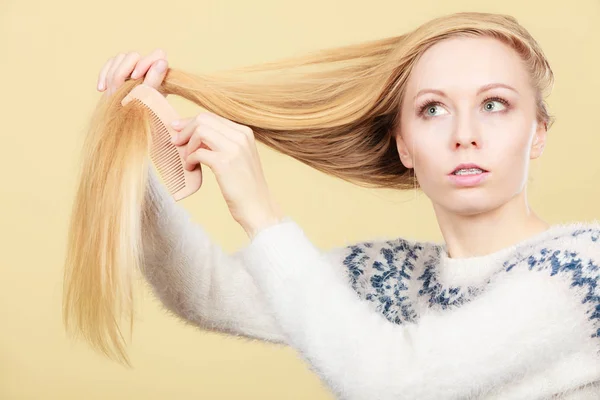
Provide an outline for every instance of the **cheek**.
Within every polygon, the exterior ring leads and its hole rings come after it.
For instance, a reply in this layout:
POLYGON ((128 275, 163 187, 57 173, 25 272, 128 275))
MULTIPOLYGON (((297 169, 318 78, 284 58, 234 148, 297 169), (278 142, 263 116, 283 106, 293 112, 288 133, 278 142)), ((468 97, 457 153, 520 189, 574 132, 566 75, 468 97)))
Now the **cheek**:
POLYGON ((508 160, 515 162, 519 161, 526 162, 530 149, 531 132, 528 128, 526 122, 518 118, 511 120, 507 120, 503 123, 492 127, 487 127, 487 135, 486 146, 496 161, 501 162, 508 160))
POLYGON ((447 158, 450 152, 447 137, 452 128, 450 119, 440 120, 438 121, 425 123, 418 121, 413 122, 410 137, 411 141, 407 142, 408 150, 412 154, 413 164, 416 172, 424 177, 431 174, 439 175, 442 170, 447 167, 447 158))
POLYGON ((437 182, 445 177, 445 169, 449 168, 450 161, 447 160, 449 152, 441 138, 430 135, 421 135, 420 138, 414 141, 414 150, 411 148, 411 154, 413 154, 413 166, 420 183, 424 186, 428 186, 427 182, 437 182))

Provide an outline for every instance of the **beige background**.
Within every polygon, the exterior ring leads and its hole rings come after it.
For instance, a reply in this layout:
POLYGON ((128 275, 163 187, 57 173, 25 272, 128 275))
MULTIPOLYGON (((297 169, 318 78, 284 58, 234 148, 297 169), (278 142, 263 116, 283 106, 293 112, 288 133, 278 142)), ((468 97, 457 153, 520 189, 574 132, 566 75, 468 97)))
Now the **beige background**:
MULTIPOLYGON (((94 87, 101 64, 120 51, 136 50, 146 54, 158 46, 166 50, 172 67, 201 72, 268 61, 326 47, 403 33, 431 18, 456 11, 486 11, 513 14, 539 40, 555 72, 557 81, 549 103, 556 120, 544 157, 534 163, 530 193, 532 207, 549 222, 596 219, 599 215, 600 133, 598 126, 600 83, 600 0, 547 1, 391 1, 306 0, 293 2, 270 0, 121 1, 0 1, 1 98, 2 122, 0 206, 0 399, 326 399, 332 398, 293 350, 256 342, 252 343, 195 329, 166 314, 146 291, 130 352, 136 369, 129 371, 95 354, 86 345, 66 339, 61 323, 62 265, 70 208, 74 193, 76 161, 84 127, 100 95, 94 87)), ((365 190, 326 176, 260 145, 262 159, 272 191, 288 214, 297 220, 317 246, 325 248, 356 240, 397 236, 441 240, 428 200, 423 194, 365 190)), ((207 167, 205 187, 182 203, 225 249, 234 250, 248 243, 243 230, 231 219, 212 174, 207 167)), ((200 111, 173 97, 171 102, 186 116, 200 111)))

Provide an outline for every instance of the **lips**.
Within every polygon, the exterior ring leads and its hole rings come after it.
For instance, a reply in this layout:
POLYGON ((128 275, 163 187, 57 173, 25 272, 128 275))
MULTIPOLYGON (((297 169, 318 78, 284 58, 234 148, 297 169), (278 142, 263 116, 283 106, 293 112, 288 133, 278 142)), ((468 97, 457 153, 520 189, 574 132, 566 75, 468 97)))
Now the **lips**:
POLYGON ((478 165, 473 163, 461 163, 452 170, 449 174, 450 175, 452 175, 457 171, 461 169, 465 169, 476 168, 480 169, 484 172, 490 172, 478 165))

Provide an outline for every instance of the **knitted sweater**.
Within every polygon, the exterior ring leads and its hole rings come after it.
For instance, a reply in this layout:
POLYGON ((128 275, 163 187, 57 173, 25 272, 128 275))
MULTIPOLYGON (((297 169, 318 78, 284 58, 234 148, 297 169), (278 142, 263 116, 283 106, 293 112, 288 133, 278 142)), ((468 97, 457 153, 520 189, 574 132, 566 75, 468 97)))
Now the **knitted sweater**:
POLYGON ((230 254, 223 251, 180 205, 176 204, 151 172, 144 221, 144 275, 163 305, 182 319, 207 330, 291 346, 339 399, 600 399, 600 226, 598 222, 561 224, 510 247, 485 256, 456 259, 449 258, 444 244, 395 238, 352 243, 324 251, 315 247, 291 217, 260 232, 248 246, 230 254))

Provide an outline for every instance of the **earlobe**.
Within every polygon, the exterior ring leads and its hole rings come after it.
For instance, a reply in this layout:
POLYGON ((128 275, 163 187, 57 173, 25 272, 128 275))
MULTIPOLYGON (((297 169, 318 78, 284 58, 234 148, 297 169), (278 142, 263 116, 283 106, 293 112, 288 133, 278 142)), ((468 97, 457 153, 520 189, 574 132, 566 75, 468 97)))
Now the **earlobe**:
POLYGON ((403 165, 408 169, 409 169, 413 168, 413 164, 412 159, 409 154, 401 154, 401 155, 400 159, 403 165))

